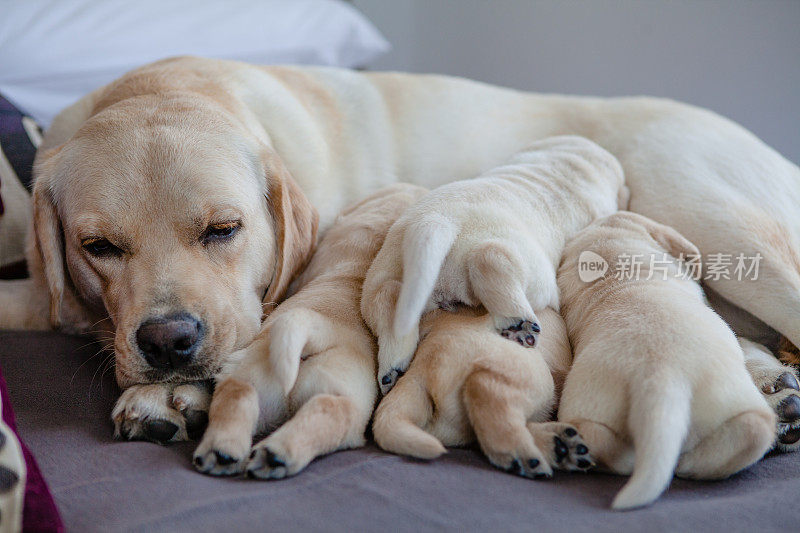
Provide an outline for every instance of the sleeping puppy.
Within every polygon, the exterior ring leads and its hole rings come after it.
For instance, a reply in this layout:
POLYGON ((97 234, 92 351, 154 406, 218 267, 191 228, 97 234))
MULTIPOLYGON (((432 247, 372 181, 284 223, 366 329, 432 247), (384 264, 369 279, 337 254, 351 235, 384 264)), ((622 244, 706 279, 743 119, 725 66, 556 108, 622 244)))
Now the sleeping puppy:
POLYGON ((498 332, 528 347, 533 347, 541 327, 533 310, 549 306, 557 310, 559 304, 555 273, 565 241, 596 218, 616 211, 620 202, 627 203, 627 190, 623 184, 622 168, 613 156, 596 144, 582 137, 560 136, 536 142, 501 166, 493 169, 474 179, 445 185, 433 191, 407 211, 393 226, 365 279, 362 313, 379 341, 378 378, 384 395, 408 366, 418 342, 418 325, 421 314, 438 307, 448 309, 459 303, 471 306, 482 305, 487 309, 498 332))
POLYGON ((591 224, 568 244, 558 275, 564 317, 574 351, 574 363, 567 378, 558 413, 560 422, 574 424, 599 462, 613 472, 633 475, 611 504, 616 509, 627 509, 650 504, 666 489, 673 475, 699 479, 723 479, 756 462, 770 447, 775 437, 776 418, 745 369, 743 352, 733 332, 707 304, 701 288, 676 259, 699 254, 697 248, 675 230, 633 213, 621 212, 591 224), (587 266, 589 262, 609 265, 609 272, 593 281, 587 266), (625 271, 629 257, 640 257, 638 271, 625 271))
POLYGON ((482 310, 463 306, 453 312, 434 310, 424 316, 421 323, 423 338, 408 371, 382 400, 376 410, 373 431, 376 442, 385 450, 422 459, 433 459, 446 452, 444 446, 463 446, 476 440, 491 463, 502 470, 530 478, 550 478, 554 468, 574 471, 588 469, 592 464, 588 449, 572 425, 550 422, 556 389, 560 387, 571 360, 571 352, 563 321, 557 312, 549 308, 540 310, 538 315, 543 330, 536 350, 529 350, 496 334, 493 317, 482 310))
MULTIPOLYGON (((759 254, 763 258, 757 278, 718 277, 705 281, 730 306, 744 312, 746 324, 760 335, 780 333, 800 346, 800 169, 734 122, 700 108, 656 98, 597 98, 527 93, 446 76, 351 71, 320 67, 263 66, 185 56, 148 64, 93 92, 60 113, 46 133, 34 168, 33 215, 27 258, 31 279, 0 282, 0 328, 58 329, 100 335, 113 342, 118 382, 126 392, 115 409, 115 425, 122 436, 166 442, 188 438, 188 417, 208 408, 208 392, 190 382, 212 378, 232 354, 246 347, 315 248, 317 222, 324 233, 343 207, 389 184, 406 181, 430 188, 475 176, 502 163, 533 141, 564 134, 585 136, 611 152, 621 163, 631 195, 629 209, 676 228, 707 254, 759 254)), ((789 369, 779 364, 755 377, 758 387, 769 391, 789 369)), ((791 424, 780 445, 785 450, 800 449, 800 415, 791 424)), ((765 391, 774 405, 785 400, 765 391)))
POLYGON ((248 348, 232 356, 238 362, 229 364, 219 379, 210 407, 208 428, 194 455, 195 464, 201 472, 216 475, 230 475, 245 471, 249 477, 276 479, 296 474, 317 456, 345 448, 361 446, 377 395, 375 383, 375 343, 360 317, 359 302, 363 278, 391 225, 403 211, 428 191, 414 185, 395 185, 382 190, 345 211, 323 238, 309 266, 295 284, 301 289, 277 308, 268 318, 262 332, 248 348), (292 417, 278 429, 250 449, 253 435, 275 427, 288 417, 292 417))

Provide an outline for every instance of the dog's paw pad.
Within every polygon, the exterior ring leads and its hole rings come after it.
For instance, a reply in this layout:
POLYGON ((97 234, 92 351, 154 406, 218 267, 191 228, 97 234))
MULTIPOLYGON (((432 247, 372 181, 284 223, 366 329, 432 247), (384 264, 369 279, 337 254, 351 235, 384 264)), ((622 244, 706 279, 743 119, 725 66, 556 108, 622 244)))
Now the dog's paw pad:
POLYGON ((778 416, 779 420, 777 427, 776 446, 780 451, 794 451, 800 449, 800 382, 794 372, 786 370, 771 376, 767 375, 756 381, 770 406, 778 416))
POLYGON ((382 394, 385 395, 391 390, 397 381, 404 373, 404 371, 398 368, 392 368, 380 378, 379 382, 379 386, 382 394))
POLYGON ((556 460, 554 467, 564 470, 571 471, 585 471, 596 465, 590 455, 588 446, 583 441, 575 428, 571 426, 568 426, 555 435, 553 439, 553 449, 556 460))
POLYGON ((524 319, 511 319, 516 321, 510 325, 500 330, 500 334, 504 337, 514 341, 524 347, 531 348, 535 346, 541 329, 538 322, 524 319))
POLYGON ((286 461, 280 456, 265 446, 253 448, 246 469, 246 473, 247 477, 255 479, 281 479, 289 475, 286 461))
POLYGON ((567 424, 556 422, 532 423, 528 426, 537 444, 545 453, 553 468, 568 471, 585 471, 591 469, 595 464, 590 454, 590 449, 582 439, 576 428, 567 424))
POLYGON ((553 479, 553 471, 547 465, 547 463, 535 457, 525 459, 516 458, 512 459, 510 464, 503 469, 510 474, 536 480, 553 479))
POLYGON ((766 394, 774 394, 783 390, 786 389, 800 390, 800 385, 796 376, 790 372, 783 372, 773 381, 762 386, 762 392, 766 394))
POLYGON ((175 436, 179 429, 179 426, 167 420, 155 419, 151 419, 144 422, 142 426, 142 431, 145 439, 161 444, 167 444, 175 436))
POLYGON ((193 464, 198 471, 205 474, 217 476, 227 476, 238 475, 243 471, 244 465, 244 457, 238 457, 235 453, 228 450, 212 449, 201 451, 195 451, 193 459, 193 464))

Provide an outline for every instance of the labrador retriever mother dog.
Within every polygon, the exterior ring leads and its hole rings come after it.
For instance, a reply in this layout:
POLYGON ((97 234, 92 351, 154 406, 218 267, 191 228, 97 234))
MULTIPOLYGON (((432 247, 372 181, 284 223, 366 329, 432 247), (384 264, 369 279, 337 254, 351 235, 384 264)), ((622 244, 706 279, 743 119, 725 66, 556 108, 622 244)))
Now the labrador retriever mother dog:
MULTIPOLYGON (((281 298, 314 249, 317 227, 324 232, 343 206, 393 182, 406 181, 430 187, 480 174, 538 138, 573 133, 595 141, 620 159, 631 194, 629 209, 675 228, 708 254, 761 254, 759 273, 751 279, 717 277, 706 283, 732 324, 756 340, 774 340, 775 331, 800 344, 800 169, 736 124, 707 111, 666 100, 647 98, 602 99, 529 94, 450 77, 385 73, 364 73, 315 67, 266 67, 198 58, 176 58, 147 65, 90 94, 60 114, 48 132, 35 164, 34 221, 28 258, 32 279, 0 284, 0 326, 6 328, 58 328, 75 332, 98 332, 114 342, 117 381, 125 391, 114 413, 126 436, 165 441, 189 438, 193 419, 208 406, 208 392, 191 382, 212 378, 228 355, 246 346, 259 331, 262 318, 281 298)), ((784 449, 800 448, 800 402, 795 378, 776 360, 760 367, 755 379, 783 420, 778 436, 784 449)))

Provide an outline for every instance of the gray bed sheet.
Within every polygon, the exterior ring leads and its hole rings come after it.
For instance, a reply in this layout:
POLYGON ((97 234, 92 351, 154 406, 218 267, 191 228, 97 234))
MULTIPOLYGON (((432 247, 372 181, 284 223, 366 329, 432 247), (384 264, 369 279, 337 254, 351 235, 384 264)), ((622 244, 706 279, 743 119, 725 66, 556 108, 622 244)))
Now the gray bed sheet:
POLYGON ((626 478, 608 475, 559 473, 552 481, 530 481, 494 470, 474 449, 454 450, 436 462, 418 462, 384 453, 374 446, 332 454, 314 461, 304 472, 291 479, 270 482, 202 476, 191 465, 192 442, 163 447, 145 442, 114 442, 109 415, 118 391, 109 372, 103 375, 103 358, 86 339, 52 333, 0 332, 0 362, 11 394, 21 434, 37 458, 69 531, 390 531, 796 531, 800 526, 800 454, 771 455, 733 478, 719 482, 674 481, 669 490, 653 507, 619 514, 606 509, 626 478))

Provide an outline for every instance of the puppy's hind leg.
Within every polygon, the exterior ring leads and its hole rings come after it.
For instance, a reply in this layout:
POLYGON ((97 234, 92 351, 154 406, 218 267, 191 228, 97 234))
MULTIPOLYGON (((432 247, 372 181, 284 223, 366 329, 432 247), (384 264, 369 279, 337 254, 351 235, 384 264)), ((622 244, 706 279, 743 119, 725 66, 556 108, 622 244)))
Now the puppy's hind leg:
MULTIPOLYGON (((494 357, 485 364, 477 366, 464 383, 463 398, 467 413, 483 452, 494 466, 513 474, 536 479, 552 478, 552 466, 557 462, 538 446, 533 434, 526 425, 529 420, 542 420, 548 417, 553 400, 554 386, 552 378, 543 362, 531 369, 521 369, 518 364, 509 362, 507 357, 494 357)), ((556 442, 551 438, 547 445, 552 448, 556 442)), ((585 466, 591 466, 588 459, 585 466)))
POLYGON ((431 398, 421 379, 412 370, 408 376, 404 377, 379 404, 375 412, 373 424, 373 433, 375 440, 381 448, 392 453, 430 460, 438 457, 447 451, 440 440, 423 429, 431 419, 434 408, 431 398))
POLYGON ((695 447, 681 455, 676 471, 676 476, 697 479, 723 479, 751 465, 761 458, 771 447, 774 440, 775 416, 765 405, 761 410, 746 411, 728 420, 715 429, 695 447))
POLYGON ((383 395, 387 394, 409 366, 417 347, 419 338, 418 325, 414 326, 409 333, 398 337, 395 333, 393 326, 397 301, 401 288, 401 282, 397 280, 387 280, 373 293, 364 293, 362 297, 362 315, 370 328, 378 339, 378 383, 380 390, 383 395))
MULTIPOLYGON (((525 347, 533 347, 542 329, 526 294, 527 276, 520 255, 503 244, 496 242, 488 242, 475 247, 467 258, 467 268, 472 291, 480 302, 491 315, 496 329, 505 337, 514 340, 525 347)), ((551 302, 545 302, 536 308, 544 307, 551 302)))

